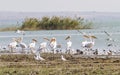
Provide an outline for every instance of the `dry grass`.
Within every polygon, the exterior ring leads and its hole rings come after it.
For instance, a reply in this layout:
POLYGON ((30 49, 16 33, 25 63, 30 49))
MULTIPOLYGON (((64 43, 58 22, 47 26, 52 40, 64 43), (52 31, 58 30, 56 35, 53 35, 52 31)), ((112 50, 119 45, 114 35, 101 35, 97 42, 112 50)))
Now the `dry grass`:
POLYGON ((120 75, 120 59, 115 59, 111 58, 107 59, 98 58, 100 59, 83 58, 75 58, 70 55, 64 55, 68 61, 65 61, 65 62, 60 59, 60 54, 54 54, 56 55, 50 54, 42 54, 42 57, 46 59, 45 61, 38 61, 34 60, 33 55, 27 55, 21 54, 23 55, 1 55, 0 58, 0 75, 120 75))

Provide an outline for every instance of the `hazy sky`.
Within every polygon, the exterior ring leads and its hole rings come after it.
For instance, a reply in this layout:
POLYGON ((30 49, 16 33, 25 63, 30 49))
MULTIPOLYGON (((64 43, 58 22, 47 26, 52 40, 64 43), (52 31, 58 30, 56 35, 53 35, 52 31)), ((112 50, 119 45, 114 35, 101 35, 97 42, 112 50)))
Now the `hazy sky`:
POLYGON ((45 12, 60 11, 94 11, 109 12, 120 12, 120 0, 0 0, 0 11, 16 11, 21 12, 19 11, 26 12, 45 12))

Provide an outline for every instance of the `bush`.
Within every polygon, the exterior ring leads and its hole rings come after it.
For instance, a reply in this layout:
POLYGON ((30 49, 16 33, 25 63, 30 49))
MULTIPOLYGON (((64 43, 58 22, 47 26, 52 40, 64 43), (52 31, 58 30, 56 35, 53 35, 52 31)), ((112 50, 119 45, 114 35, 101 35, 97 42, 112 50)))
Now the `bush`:
POLYGON ((32 18, 26 18, 22 24, 21 30, 22 29, 27 30, 63 30, 68 29, 66 30, 70 29, 68 30, 75 29, 87 29, 92 28, 92 22, 85 21, 84 19, 80 17, 78 18, 63 17, 52 16, 54 17, 49 18, 51 17, 42 17, 42 19, 32 18))

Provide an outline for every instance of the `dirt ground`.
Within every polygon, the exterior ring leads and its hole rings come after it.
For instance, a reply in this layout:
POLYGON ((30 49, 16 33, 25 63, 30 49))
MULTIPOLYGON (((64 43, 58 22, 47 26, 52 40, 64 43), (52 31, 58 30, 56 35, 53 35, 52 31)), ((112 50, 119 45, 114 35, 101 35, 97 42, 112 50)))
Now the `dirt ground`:
POLYGON ((64 55, 64 57, 68 60, 66 61, 62 61, 60 55, 62 54, 42 54, 41 56, 45 59, 44 61, 36 60, 35 60, 33 55, 17 54, 5 54, 0 56, 0 75, 120 75, 120 59, 118 58, 88 58, 74 57, 71 55, 64 55))

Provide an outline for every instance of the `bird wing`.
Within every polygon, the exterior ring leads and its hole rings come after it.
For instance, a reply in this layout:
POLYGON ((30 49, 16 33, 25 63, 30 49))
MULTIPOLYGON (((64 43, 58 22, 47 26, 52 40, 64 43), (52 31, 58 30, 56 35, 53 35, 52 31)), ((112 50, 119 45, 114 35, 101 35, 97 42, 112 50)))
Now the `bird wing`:
POLYGON ((36 42, 38 41, 35 39, 31 39, 36 42))
POLYGON ((49 39, 45 37, 46 38, 42 38, 48 41, 50 41, 50 39, 49 39))
POLYGON ((91 38, 97 39, 97 37, 93 35, 92 34, 91 38))
POLYGON ((82 35, 86 38, 91 38, 87 35, 82 35))
POLYGON ((64 39, 66 40, 70 39, 70 36, 68 36, 64 39))
POLYGON ((108 32, 104 31, 104 32, 107 36, 111 36, 108 32))

